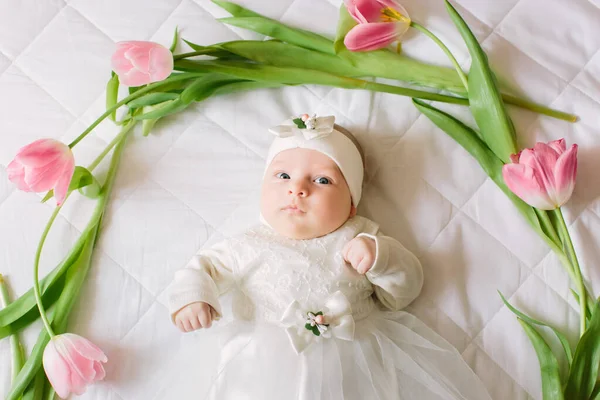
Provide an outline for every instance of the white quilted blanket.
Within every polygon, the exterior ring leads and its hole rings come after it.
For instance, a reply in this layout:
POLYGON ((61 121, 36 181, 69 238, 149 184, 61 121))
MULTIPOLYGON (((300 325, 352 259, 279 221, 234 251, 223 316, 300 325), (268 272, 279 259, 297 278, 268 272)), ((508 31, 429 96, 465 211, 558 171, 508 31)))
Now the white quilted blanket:
MULTIPOLYGON (((127 147, 94 262, 71 321, 70 330, 93 340, 108 354, 107 380, 90 388, 81 398, 115 400, 195 398, 194 388, 203 377, 203 354, 193 353, 193 334, 183 335, 172 326, 166 310, 164 290, 174 273, 201 248, 258 221, 258 188, 270 136, 265 129, 301 111, 336 115, 339 123, 357 134, 368 155, 367 188, 358 212, 380 223, 384 232, 400 240, 421 259, 426 276, 423 293, 408 309, 456 346, 496 399, 541 399, 539 368, 535 352, 514 316, 502 305, 498 289, 515 305, 536 318, 548 320, 575 339, 579 320, 566 277, 556 259, 469 155, 416 110, 407 97, 311 86, 257 91, 214 98, 160 122, 151 136, 144 138, 138 131, 127 147)), ((105 83, 110 76, 110 59, 115 42, 123 40, 154 40, 169 46, 176 25, 185 39, 201 44, 259 36, 224 25, 214 19, 228 14, 207 0, 22 0, 0 2, 0 272, 7 275, 16 296, 31 287, 34 250, 54 204, 40 204, 40 196, 17 191, 6 179, 6 166, 20 147, 43 136, 70 141, 103 112, 105 83)), ((522 146, 560 137, 580 145, 579 177, 573 198, 566 209, 578 253, 595 293, 600 292, 599 249, 595 238, 600 236, 600 2, 596 0, 454 0, 487 52, 502 85, 544 104, 580 115, 581 121, 571 124, 510 108, 522 146)), ((241 3, 259 13, 334 37, 340 0, 247 0, 241 3)), ((62 258, 86 222, 94 202, 77 195, 72 196, 54 226, 42 256, 42 273, 48 272, 62 258)), ((437 33, 467 68, 468 53, 439 0, 405 0, 404 4, 413 18, 437 33)), ((108 121, 74 149, 78 164, 86 166, 118 131, 108 121)), ((402 48, 416 58, 449 66, 442 52, 423 35, 410 32, 402 48)), ((8 339, 0 342, 0 396, 6 394, 10 385, 10 351, 8 339)), ((36 324, 21 336, 30 351, 42 324, 36 324)), ((443 108, 466 119, 467 109, 454 106, 443 108)))

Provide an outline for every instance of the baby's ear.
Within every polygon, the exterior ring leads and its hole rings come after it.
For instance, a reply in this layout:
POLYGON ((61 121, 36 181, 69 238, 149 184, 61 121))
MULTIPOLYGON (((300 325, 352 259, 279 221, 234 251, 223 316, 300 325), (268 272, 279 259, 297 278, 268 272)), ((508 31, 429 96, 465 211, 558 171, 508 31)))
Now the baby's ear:
POLYGON ((351 218, 355 216, 357 212, 357 209, 352 203, 351 208, 349 218, 351 218))

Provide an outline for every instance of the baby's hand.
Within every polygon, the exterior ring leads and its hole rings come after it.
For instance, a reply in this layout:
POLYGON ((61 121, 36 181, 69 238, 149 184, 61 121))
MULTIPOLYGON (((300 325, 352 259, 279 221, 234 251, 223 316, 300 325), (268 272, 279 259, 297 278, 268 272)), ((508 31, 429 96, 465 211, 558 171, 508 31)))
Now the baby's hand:
POLYGON ((376 244, 374 240, 367 237, 361 236, 353 239, 346 244, 342 251, 342 255, 345 261, 347 261, 358 273, 363 274, 369 271, 375 262, 376 250, 376 244))
POLYGON ((180 309, 175 316, 175 325, 183 332, 190 332, 202 328, 210 328, 213 319, 212 308, 209 304, 202 302, 194 302, 180 309))

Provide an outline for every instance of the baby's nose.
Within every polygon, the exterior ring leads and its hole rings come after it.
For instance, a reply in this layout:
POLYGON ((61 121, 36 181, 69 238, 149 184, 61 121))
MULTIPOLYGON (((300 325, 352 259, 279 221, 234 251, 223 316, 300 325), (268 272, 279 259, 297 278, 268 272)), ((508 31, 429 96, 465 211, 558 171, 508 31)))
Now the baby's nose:
POLYGON ((290 195, 294 195, 302 197, 305 197, 308 193, 307 187, 304 184, 298 183, 294 184, 291 184, 288 190, 288 194, 290 195))

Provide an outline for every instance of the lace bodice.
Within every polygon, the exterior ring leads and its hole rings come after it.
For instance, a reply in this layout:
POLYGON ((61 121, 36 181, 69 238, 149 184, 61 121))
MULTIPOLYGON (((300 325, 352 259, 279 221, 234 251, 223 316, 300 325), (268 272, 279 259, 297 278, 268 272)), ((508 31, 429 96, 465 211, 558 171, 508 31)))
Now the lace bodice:
POLYGON ((352 267, 345 262, 341 254, 342 249, 346 243, 362 232, 374 234, 378 228, 375 223, 359 217, 350 220, 335 232, 320 238, 305 240, 296 240, 283 237, 265 225, 259 226, 231 240, 230 245, 237 254, 237 266, 233 271, 233 276, 238 293, 234 294, 233 313, 244 319, 254 319, 279 320, 288 305, 295 300, 308 309, 319 310, 325 300, 336 291, 341 291, 350 303, 356 319, 369 313, 373 307, 373 286, 366 276, 358 274, 352 267))
POLYGON ((335 231, 322 237, 305 240, 296 240, 282 236, 266 225, 259 225, 239 235, 229 238, 199 252, 186 267, 178 271, 168 290, 169 308, 172 316, 185 305, 199 301, 206 302, 214 308, 219 318, 222 314, 219 296, 228 291, 233 290, 232 310, 234 317, 249 320, 279 321, 289 305, 294 301, 307 311, 319 311, 330 296, 340 291, 350 304, 353 319, 360 320, 371 312, 377 299, 383 307, 393 310, 401 309, 413 300, 421 290, 423 277, 419 260, 396 240, 380 233, 377 224, 363 217, 355 216, 335 231), (341 250, 351 239, 363 235, 375 240, 377 252, 374 264, 365 275, 359 274, 342 258, 341 250))

